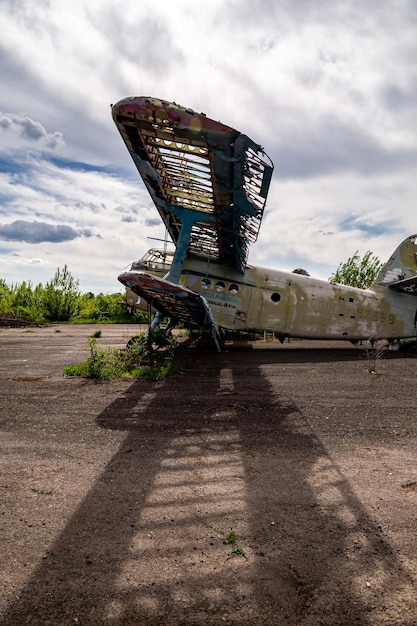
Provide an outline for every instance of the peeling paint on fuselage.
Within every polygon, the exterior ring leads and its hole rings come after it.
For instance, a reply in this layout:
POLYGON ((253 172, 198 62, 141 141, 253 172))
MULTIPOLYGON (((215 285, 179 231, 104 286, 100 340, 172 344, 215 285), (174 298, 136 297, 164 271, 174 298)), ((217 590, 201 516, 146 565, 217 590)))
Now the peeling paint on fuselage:
POLYGON ((417 333, 415 325, 417 302, 416 296, 395 291, 387 287, 378 285, 366 290, 331 283, 298 274, 247 265, 245 273, 240 274, 222 266, 194 259, 186 261, 179 283, 204 296, 211 308, 217 323, 221 327, 232 330, 274 331, 278 336, 323 339, 342 339, 357 340, 373 338, 393 339, 399 337, 414 337, 417 333))

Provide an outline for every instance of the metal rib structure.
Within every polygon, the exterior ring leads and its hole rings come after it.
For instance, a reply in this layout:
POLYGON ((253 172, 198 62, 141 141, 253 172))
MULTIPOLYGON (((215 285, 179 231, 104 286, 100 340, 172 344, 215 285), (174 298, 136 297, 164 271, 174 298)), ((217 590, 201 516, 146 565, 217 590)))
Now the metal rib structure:
POLYGON ((125 99, 112 106, 113 118, 143 180, 175 244, 179 244, 183 224, 188 223, 187 243, 187 254, 232 266, 243 273, 246 265, 249 245, 257 239, 273 169, 273 164, 259 145, 234 129, 178 105, 153 98, 136 97, 125 99))

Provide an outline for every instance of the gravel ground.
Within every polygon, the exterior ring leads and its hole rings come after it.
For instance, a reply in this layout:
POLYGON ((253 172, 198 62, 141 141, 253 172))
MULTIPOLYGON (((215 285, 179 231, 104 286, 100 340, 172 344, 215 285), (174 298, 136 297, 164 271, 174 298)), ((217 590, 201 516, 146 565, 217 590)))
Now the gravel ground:
POLYGON ((85 360, 88 334, 101 328, 100 345, 122 345, 138 330, 127 326, 60 326, 0 329, 0 431, 1 435, 0 600, 2 626, 38 625, 260 625, 417 625, 417 486, 416 359, 387 350, 374 361, 371 351, 336 342, 228 342, 220 355, 209 346, 190 348, 186 372, 161 382, 129 381, 98 382, 63 377, 62 366, 85 360))

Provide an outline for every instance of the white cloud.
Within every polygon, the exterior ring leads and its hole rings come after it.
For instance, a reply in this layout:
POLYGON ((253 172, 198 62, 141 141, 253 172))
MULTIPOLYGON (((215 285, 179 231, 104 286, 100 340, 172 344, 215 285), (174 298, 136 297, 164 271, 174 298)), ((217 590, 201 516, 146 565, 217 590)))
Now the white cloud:
POLYGON ((50 133, 45 128, 40 122, 36 121, 25 115, 16 113, 4 113, 0 111, 0 128, 1 150, 11 149, 15 150, 18 148, 27 147, 36 148, 43 151, 54 151, 64 147, 65 143, 62 133, 57 131, 50 133))
POLYGON ((164 230, 111 119, 109 104, 129 95, 149 95, 174 100, 239 129, 264 146, 276 166, 263 227, 249 261, 290 268, 301 265, 327 278, 344 257, 370 249, 383 258, 392 252, 399 240, 417 230, 414 220, 417 159, 417 67, 416 6, 407 0, 366 0, 362 2, 290 0, 214 0, 208 3, 178 0, 172 10, 150 0, 126 0, 123 4, 108 0, 54 0, 3 0, 0 7, 2 25, 0 110, 8 112, 0 115, 0 223, 4 229, 17 222, 48 224, 56 234, 63 225, 78 233, 92 233, 58 244, 2 241, 2 272, 8 280, 26 279, 29 271, 46 280, 64 263, 79 275, 82 288, 114 290, 118 271, 150 246, 147 236, 163 237, 164 230), (42 263, 27 264, 23 259, 41 259, 42 263))
POLYGON ((8 263, 17 264, 22 266, 27 265, 42 265, 46 262, 39 258, 33 257, 35 258, 28 258, 20 257, 15 253, 10 255, 6 258, 0 256, 0 263, 8 263))

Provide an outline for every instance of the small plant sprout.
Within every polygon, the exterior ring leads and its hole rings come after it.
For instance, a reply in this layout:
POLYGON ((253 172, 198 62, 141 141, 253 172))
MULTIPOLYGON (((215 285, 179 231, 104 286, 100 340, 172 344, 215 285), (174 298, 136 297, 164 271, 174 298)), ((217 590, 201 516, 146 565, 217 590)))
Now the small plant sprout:
POLYGON ((228 558, 230 558, 234 556, 241 556, 247 558, 245 552, 243 548, 236 544, 236 532, 232 530, 228 533, 228 534, 223 541, 223 544, 230 544, 233 546, 231 550, 231 551, 228 552, 228 558))
POLYGON ((234 543, 236 538, 236 534, 235 531, 231 530, 223 541, 223 544, 230 544, 234 543))
POLYGON ((234 555, 241 556, 247 558, 244 549, 237 545, 234 545, 233 548, 228 554, 229 557, 236 556, 234 555))

